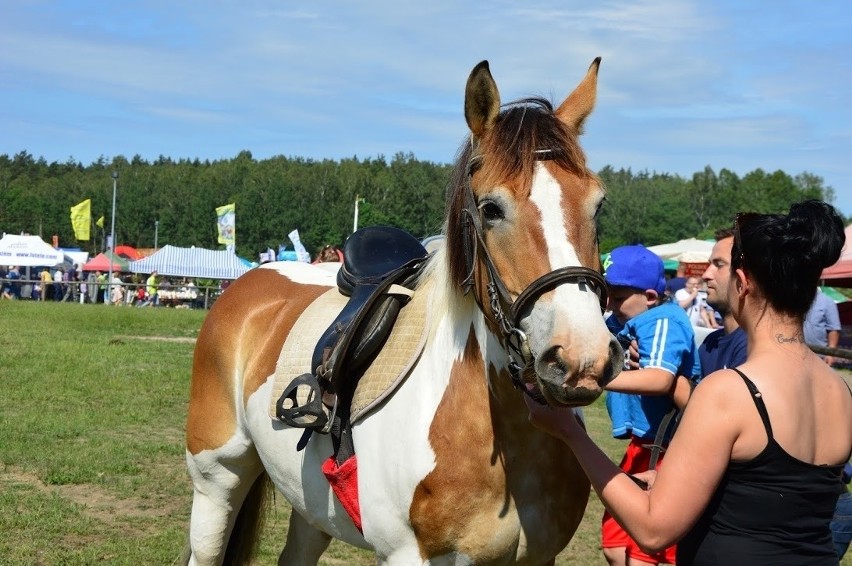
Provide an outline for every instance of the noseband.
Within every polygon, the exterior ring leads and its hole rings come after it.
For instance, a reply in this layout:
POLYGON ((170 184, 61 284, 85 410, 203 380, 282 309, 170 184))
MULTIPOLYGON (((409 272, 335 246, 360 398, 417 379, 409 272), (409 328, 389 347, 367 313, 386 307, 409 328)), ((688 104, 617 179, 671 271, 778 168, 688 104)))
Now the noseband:
MULTIPOLYGON (((468 273, 462 286, 466 295, 474 285, 474 274, 477 256, 486 267, 488 281, 486 288, 493 320, 500 328, 507 346, 508 365, 514 385, 540 403, 545 402, 539 393, 531 392, 524 384, 522 377, 523 371, 535 362, 526 335, 520 328, 521 316, 540 296, 564 284, 577 284, 581 289, 596 292, 603 312, 607 302, 607 286, 602 276, 598 271, 582 266, 571 266, 559 268, 536 279, 513 299, 496 269, 485 244, 481 215, 474 196, 471 184, 472 176, 481 165, 481 156, 474 156, 468 161, 464 205, 461 211, 465 259, 468 273)), ((535 160, 540 161, 552 159, 552 149, 544 149, 535 151, 535 160)), ((475 295, 482 308, 481 298, 475 295)))

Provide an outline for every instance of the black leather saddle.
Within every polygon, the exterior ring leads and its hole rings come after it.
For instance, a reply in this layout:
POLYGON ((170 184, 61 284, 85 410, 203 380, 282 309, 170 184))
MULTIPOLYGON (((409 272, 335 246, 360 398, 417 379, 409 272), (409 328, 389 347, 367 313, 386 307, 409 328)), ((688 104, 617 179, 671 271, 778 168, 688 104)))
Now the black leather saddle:
POLYGON ((407 232, 393 227, 377 226, 358 230, 347 239, 343 247, 344 261, 337 275, 337 284, 341 293, 350 297, 344 308, 321 336, 315 347, 311 364, 313 371, 296 377, 286 388, 276 404, 276 413, 279 419, 293 427, 314 429, 327 434, 335 417, 347 418, 357 382, 384 344, 402 307, 408 302, 428 254, 419 241, 407 232), (309 387, 307 402, 299 404, 296 394, 300 387, 309 387))

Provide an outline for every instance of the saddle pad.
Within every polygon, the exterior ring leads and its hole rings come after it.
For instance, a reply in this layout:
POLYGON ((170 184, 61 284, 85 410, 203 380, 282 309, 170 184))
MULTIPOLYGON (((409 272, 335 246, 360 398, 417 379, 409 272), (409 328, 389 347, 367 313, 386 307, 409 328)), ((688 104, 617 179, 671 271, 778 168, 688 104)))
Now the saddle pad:
MULTIPOLYGON (((350 421, 355 422, 394 391, 406 376, 417 360, 424 347, 428 328, 427 320, 428 290, 422 289, 402 308, 386 343, 359 382, 354 395, 350 421)), ((295 377, 305 373, 312 373, 310 366, 313 352, 319 338, 346 305, 348 297, 341 295, 337 288, 331 288, 308 306, 292 328, 283 346, 276 365, 269 406, 269 415, 277 421, 276 404, 285 389, 295 377)), ((302 404, 307 401, 299 390, 297 401, 302 404)))

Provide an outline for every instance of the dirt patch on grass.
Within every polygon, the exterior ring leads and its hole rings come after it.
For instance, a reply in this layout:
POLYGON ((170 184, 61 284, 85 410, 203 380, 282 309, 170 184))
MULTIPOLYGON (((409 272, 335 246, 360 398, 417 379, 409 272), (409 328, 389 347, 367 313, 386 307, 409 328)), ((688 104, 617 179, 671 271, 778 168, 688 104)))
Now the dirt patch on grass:
POLYGON ((153 519, 175 515, 185 511, 185 501, 144 500, 133 497, 124 498, 113 495, 98 485, 86 484, 49 485, 33 474, 18 470, 7 468, 0 472, 0 486, 4 490, 15 484, 23 484, 43 493, 56 495, 80 506, 84 515, 107 524, 126 523, 138 519, 153 519))
POLYGON ((130 340, 153 341, 159 341, 181 343, 195 343, 196 338, 190 337, 153 336, 118 335, 113 338, 113 340, 130 340))

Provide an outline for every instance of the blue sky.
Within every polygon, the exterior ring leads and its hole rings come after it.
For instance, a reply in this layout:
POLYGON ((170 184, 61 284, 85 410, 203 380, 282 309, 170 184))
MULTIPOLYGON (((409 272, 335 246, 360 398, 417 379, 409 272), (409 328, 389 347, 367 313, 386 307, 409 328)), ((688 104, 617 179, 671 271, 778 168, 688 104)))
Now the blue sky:
POLYGON ((205 0, 112 2, 23 0, 4 3, 0 25, 0 151, 10 156, 23 150, 53 162, 72 158, 87 165, 102 156, 224 159, 248 149, 258 160, 275 155, 328 158, 392 156, 401 151, 435 162, 450 163, 466 133, 462 110, 465 79, 475 63, 487 58, 505 101, 536 94, 560 101, 576 85, 595 56, 602 56, 597 109, 587 123, 583 144, 594 170, 606 165, 690 176, 708 165, 743 175, 757 168, 818 174, 836 193, 835 205, 852 217, 852 4, 844 1, 535 0, 481 3, 432 0, 425 2, 375 1, 274 2, 205 0))

